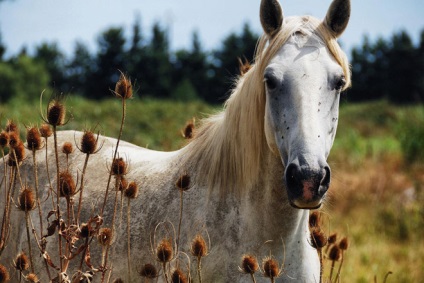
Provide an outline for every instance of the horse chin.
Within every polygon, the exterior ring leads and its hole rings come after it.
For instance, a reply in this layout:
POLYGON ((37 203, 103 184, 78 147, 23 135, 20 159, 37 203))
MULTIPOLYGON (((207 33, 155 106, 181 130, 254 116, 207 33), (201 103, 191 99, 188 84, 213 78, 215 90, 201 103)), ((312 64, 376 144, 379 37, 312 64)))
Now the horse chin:
POLYGON ((312 210, 320 208, 322 204, 322 200, 320 200, 312 202, 305 202, 299 199, 293 200, 290 199, 289 202, 292 207, 298 209, 305 209, 312 210))

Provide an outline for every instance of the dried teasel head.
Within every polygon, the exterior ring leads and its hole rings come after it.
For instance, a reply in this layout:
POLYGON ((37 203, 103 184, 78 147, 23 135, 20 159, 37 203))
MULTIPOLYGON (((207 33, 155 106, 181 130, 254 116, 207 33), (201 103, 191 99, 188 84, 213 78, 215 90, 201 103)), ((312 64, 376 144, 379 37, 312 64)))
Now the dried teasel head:
POLYGON ((242 271, 243 272, 247 274, 254 274, 259 269, 259 265, 257 260, 255 256, 251 255, 245 255, 242 257, 242 261, 241 268, 240 268, 242 271))
POLYGON ((125 160, 123 158, 119 157, 115 159, 114 159, 112 163, 111 170, 112 175, 119 176, 126 175, 127 171, 127 164, 125 160))
POLYGON ((125 198, 126 197, 130 199, 135 199, 137 197, 138 193, 138 186, 136 182, 133 181, 129 183, 127 187, 124 191, 125 198))
POLYGON ((10 276, 8 271, 6 267, 0 264, 0 283, 8 282, 10 280, 10 276))
POLYGON ((252 67, 248 60, 245 57, 243 61, 241 58, 238 58, 239 68, 240 75, 242 76, 248 72, 252 67))
POLYGON ((25 157, 26 151, 25 152, 25 147, 21 140, 14 146, 13 145, 12 151, 9 155, 9 159, 8 162, 9 166, 16 166, 21 164, 25 157))
POLYGON ((263 261, 262 267, 263 271, 263 275, 268 278, 272 278, 271 279, 278 277, 280 274, 280 267, 277 261, 274 259, 270 257, 266 257, 263 261))
POLYGON ((0 136, 0 148, 2 148, 2 149, 8 146, 9 144, 9 134, 5 131, 1 131, 0 136))
POLYGON ((97 150, 98 134, 96 138, 95 135, 92 131, 88 130, 85 130, 82 137, 81 142, 81 149, 80 147, 81 152, 85 153, 86 154, 92 154, 96 153, 97 150))
POLYGON ((81 238, 87 238, 93 235, 94 231, 95 232, 89 224, 85 223, 82 223, 80 227, 80 233, 79 233, 81 238))
POLYGON ((191 243, 191 247, 190 250, 191 254, 199 259, 202 257, 206 256, 208 253, 208 247, 204 238, 199 234, 195 236, 191 243))
POLYGON ((149 279, 153 279, 158 277, 158 273, 157 269, 153 264, 147 263, 142 266, 139 272, 139 275, 142 277, 149 279))
POLYGON ((61 101, 57 99, 53 99, 49 104, 48 106, 47 113, 47 121, 50 125, 55 126, 60 126, 65 124, 65 120, 66 110, 65 106, 61 101))
POLYGON ((51 128, 49 124, 44 123, 44 124, 41 125, 39 129, 40 133, 43 138, 47 138, 51 136, 52 136, 53 133, 51 128))
POLYGON ((64 171, 59 174, 60 190, 60 197, 63 197, 68 198, 73 196, 76 192, 76 185, 72 176, 68 171, 64 171))
POLYGON ((316 211, 313 211, 309 216, 309 226, 312 230, 312 228, 317 228, 321 226, 321 221, 320 212, 316 211))
POLYGON ((109 246, 112 244, 113 238, 113 233, 111 228, 104 227, 106 228, 101 228, 99 231, 98 238, 97 236, 99 243, 103 246, 109 246))
POLYGON ((191 181, 190 176, 186 173, 184 173, 178 178, 175 184, 177 188, 181 191, 185 191, 189 189, 190 189, 190 183, 191 181))
POLYGON ((5 131, 9 133, 14 132, 18 132, 18 127, 16 123, 12 120, 8 120, 6 124, 5 131))
POLYGON ((347 250, 349 246, 349 242, 347 237, 343 237, 345 238, 342 238, 339 244, 339 248, 342 250, 347 250))
POLYGON ((174 283, 187 283, 188 281, 187 277, 186 276, 181 270, 177 268, 177 269, 174 270, 171 275, 171 282, 174 283))
POLYGON ((66 154, 67 155, 72 154, 74 149, 73 146, 74 145, 70 142, 65 142, 62 146, 62 153, 66 154))
POLYGON ((28 150, 29 149, 33 151, 41 149, 42 145, 42 142, 41 135, 38 128, 36 127, 31 127, 27 128, 27 133, 26 138, 28 150))
POLYGON ((330 250, 328 254, 329 259, 333 261, 339 261, 341 258, 341 250, 337 245, 333 245, 330 250))
POLYGON ((19 133, 12 131, 14 132, 10 132, 8 133, 9 135, 9 145, 11 148, 15 148, 17 145, 21 143, 21 139, 20 138, 19 133))
POLYGON ((328 238, 328 244, 331 245, 335 243, 336 243, 337 239, 337 235, 338 237, 337 233, 332 233, 328 238))
POLYGON ((21 191, 18 198, 18 206, 20 210, 27 212, 33 210, 36 206, 36 200, 34 194, 34 192, 31 188, 27 187, 26 187, 21 190, 21 191))
POLYGON ((25 277, 26 281, 34 283, 36 283, 40 282, 36 274, 32 273, 29 274, 25 277))
POLYGON ((156 257, 158 261, 162 263, 166 263, 172 260, 173 256, 174 253, 173 248, 171 241, 172 240, 166 239, 162 239, 161 241, 156 248, 156 257))
POLYGON ((17 270, 19 271, 23 271, 29 269, 30 265, 30 261, 28 257, 25 253, 21 252, 23 253, 19 253, 14 261, 13 267, 17 270))
POLYGON ((122 192, 123 192, 127 189, 129 184, 126 178, 125 177, 121 177, 119 183, 119 185, 118 190, 122 192))
POLYGON ((327 245, 328 241, 328 239, 325 234, 321 229, 317 228, 314 228, 310 233, 311 237, 310 242, 311 240, 311 246, 316 249, 318 250, 323 248, 323 247, 327 245))
POLYGON ((187 123, 185 127, 182 132, 182 136, 186 139, 192 139, 194 137, 195 123, 194 125, 195 121, 193 117, 193 120, 188 122, 187 123))
POLYGON ((131 80, 128 78, 121 72, 120 77, 118 81, 115 86, 115 90, 114 92, 117 97, 124 99, 128 99, 132 98, 133 95, 132 88, 131 80))

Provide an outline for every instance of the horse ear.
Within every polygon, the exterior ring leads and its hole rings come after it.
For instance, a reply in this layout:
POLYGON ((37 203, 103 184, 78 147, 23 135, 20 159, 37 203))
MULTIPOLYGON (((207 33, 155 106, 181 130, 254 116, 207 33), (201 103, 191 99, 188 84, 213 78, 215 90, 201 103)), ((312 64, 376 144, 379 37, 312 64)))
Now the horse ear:
POLYGON ((351 7, 350 0, 333 0, 330 6, 325 19, 325 23, 327 26, 333 33, 335 37, 339 37, 343 32, 347 26, 350 16, 351 11, 351 7))
POLYGON ((283 12, 281 7, 277 0, 262 0, 260 7, 260 19, 264 32, 271 38, 281 29, 283 22, 283 12))

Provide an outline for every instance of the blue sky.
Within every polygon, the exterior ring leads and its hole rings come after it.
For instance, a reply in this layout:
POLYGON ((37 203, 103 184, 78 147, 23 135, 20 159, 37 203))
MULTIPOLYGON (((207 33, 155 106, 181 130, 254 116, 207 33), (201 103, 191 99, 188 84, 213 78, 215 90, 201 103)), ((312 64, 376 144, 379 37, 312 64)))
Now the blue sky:
MULTIPOLYGON (((7 0, 0 3, 0 30, 3 42, 7 48, 7 55, 15 54, 25 45, 31 53, 34 46, 44 42, 57 42, 62 50, 71 54, 78 39, 95 50, 97 36, 110 26, 122 26, 129 33, 137 15, 140 16, 144 35, 148 37, 153 24, 156 20, 169 27, 172 50, 190 47, 192 32, 198 30, 204 49, 208 50, 218 47, 224 37, 231 32, 239 32, 244 23, 249 23, 253 30, 258 33, 262 32, 259 20, 259 0, 92 0, 7 0)), ((352 0, 352 13, 349 25, 341 40, 345 50, 349 52, 352 47, 361 43, 364 33, 373 39, 379 36, 388 37, 394 32, 405 28, 417 43, 420 31, 424 29, 424 0, 352 0)), ((285 16, 310 14, 319 18, 324 17, 331 0, 280 0, 285 16)))

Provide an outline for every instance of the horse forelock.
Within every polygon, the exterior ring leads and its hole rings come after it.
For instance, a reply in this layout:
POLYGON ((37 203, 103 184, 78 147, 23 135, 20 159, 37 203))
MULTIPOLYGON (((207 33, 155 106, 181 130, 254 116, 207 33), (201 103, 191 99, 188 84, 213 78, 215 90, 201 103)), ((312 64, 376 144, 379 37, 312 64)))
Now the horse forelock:
POLYGON ((231 194, 241 195, 260 182, 260 173, 265 161, 264 157, 268 149, 264 131, 265 99, 265 92, 263 76, 266 67, 282 46, 286 43, 289 38, 299 32, 306 35, 316 35, 327 47, 330 52, 343 69, 347 82, 346 87, 350 86, 350 69, 346 55, 339 46, 336 39, 320 20, 309 16, 302 17, 290 17, 285 20, 282 28, 270 41, 264 34, 258 41, 255 54, 255 62, 249 71, 237 79, 231 94, 224 106, 224 111, 203 120, 201 125, 193 141, 184 149, 183 166, 184 170, 190 170, 194 172, 194 179, 197 183, 201 182, 206 184, 210 192, 218 191, 221 196, 231 194))

